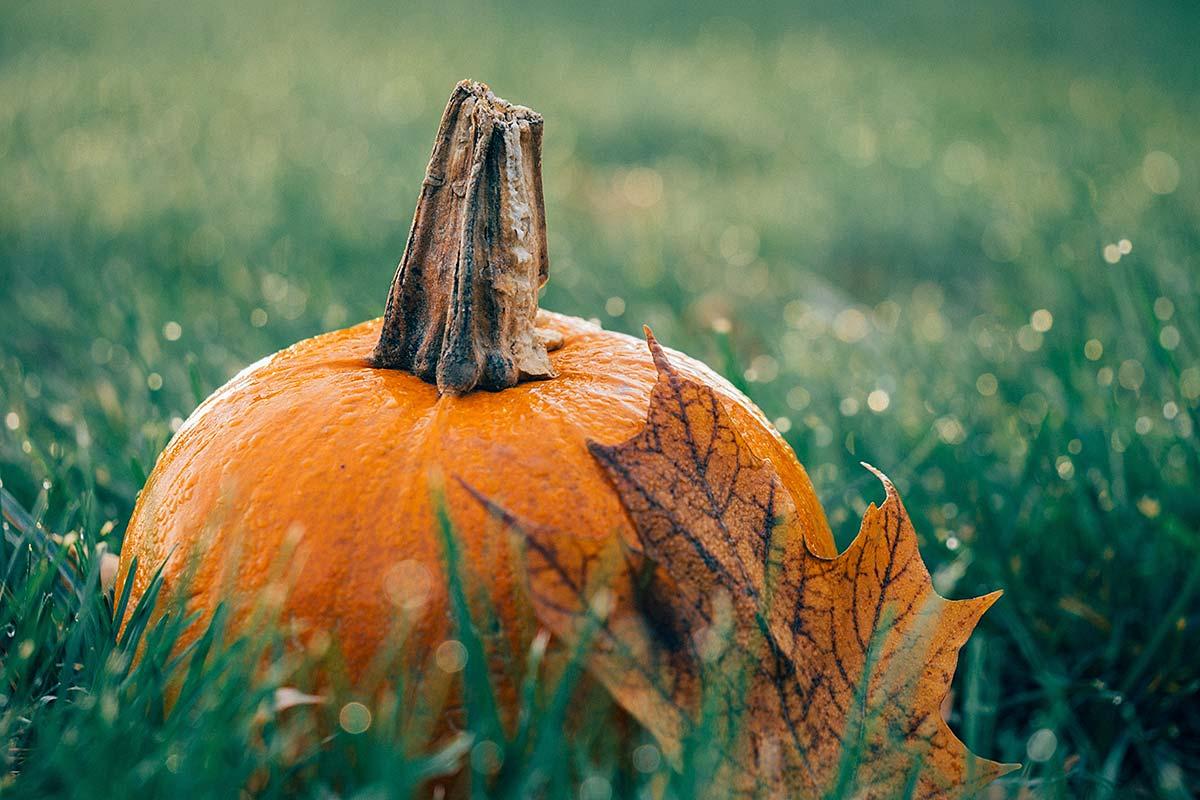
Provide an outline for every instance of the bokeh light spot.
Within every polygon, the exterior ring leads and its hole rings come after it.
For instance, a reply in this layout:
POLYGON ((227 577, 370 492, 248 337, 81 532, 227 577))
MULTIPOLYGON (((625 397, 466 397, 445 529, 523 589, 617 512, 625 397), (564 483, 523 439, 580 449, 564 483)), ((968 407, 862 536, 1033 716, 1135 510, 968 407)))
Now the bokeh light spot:
POLYGON ((1058 743, 1057 737, 1053 731, 1043 727, 1030 736, 1026 745, 1026 753, 1031 761, 1042 763, 1051 759, 1057 749, 1058 743))
POLYGON ((468 654, 464 645, 457 640, 450 639, 443 642, 438 646, 435 652, 435 663, 444 672, 452 674, 461 671, 466 665, 468 658, 468 654))
POLYGON ((1154 193, 1160 195, 1170 194, 1177 188, 1180 177, 1180 167, 1174 157, 1164 151, 1156 150, 1147 154, 1143 160, 1142 167, 1142 178, 1146 186, 1154 193))
POLYGON ((633 753, 633 762, 635 767, 639 772, 646 773, 652 773, 658 770, 661 764, 661 755, 659 750, 654 744, 644 744, 637 747, 633 753))
POLYGON ((369 729, 372 721, 371 711, 362 703, 355 701, 346 704, 339 710, 339 724, 348 734, 360 734, 369 729))

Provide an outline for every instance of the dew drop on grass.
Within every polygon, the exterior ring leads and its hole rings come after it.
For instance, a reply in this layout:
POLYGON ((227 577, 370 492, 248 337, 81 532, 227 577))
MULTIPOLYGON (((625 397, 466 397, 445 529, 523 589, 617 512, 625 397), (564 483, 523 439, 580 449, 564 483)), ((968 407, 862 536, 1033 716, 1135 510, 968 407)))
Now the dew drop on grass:
POLYGON ((1024 325, 1018 330, 1016 338, 1019 347, 1026 352, 1034 352, 1041 348, 1043 340, 1043 334, 1037 330, 1031 325, 1024 325))
POLYGON ((789 390, 786 397, 786 401, 789 408, 798 411, 802 411, 808 406, 811 401, 811 395, 807 390, 800 386, 796 386, 789 390))
POLYGON ((1121 386, 1131 391, 1137 391, 1144 382, 1146 373, 1142 364, 1138 361, 1134 359, 1129 359, 1122 362, 1118 370, 1118 380, 1121 386))
POLYGON ((1142 178, 1144 183, 1154 194, 1163 195, 1173 193, 1178 185, 1181 173, 1179 164, 1172 155, 1163 151, 1156 150, 1149 153, 1144 157, 1142 165, 1142 178))
POLYGON ((495 742, 485 739, 474 746, 471 751, 470 758, 472 767, 476 772, 486 775, 495 775, 503 765, 504 757, 503 749, 495 742))
POLYGON ((611 783, 604 777, 597 775, 592 775, 582 781, 579 790, 579 796, 580 800, 609 800, 613 796, 611 783))
POLYGON ((1069 480, 1074 477, 1075 471, 1074 464, 1070 458, 1066 456, 1059 456, 1055 461, 1056 470, 1060 478, 1064 480, 1069 480))
POLYGON ((1161 321, 1167 321, 1173 316, 1175 309, 1173 301, 1169 298, 1164 296, 1159 296, 1154 302, 1153 306, 1156 317, 1161 321))
POLYGON ((433 576, 429 569, 417 560, 402 560, 390 568, 384 575, 384 589, 387 596, 394 605, 408 612, 418 611, 425 605, 433 589, 433 576))
POLYGON ((652 744, 643 744, 636 748, 633 753, 633 762, 635 767, 639 772, 646 773, 652 773, 658 770, 661 763, 661 757, 660 752, 656 746, 652 744))
POLYGON ((1029 760, 1041 763, 1049 760, 1054 755, 1058 744, 1057 737, 1053 731, 1047 728, 1042 728, 1032 734, 1027 741, 1026 750, 1029 760))
POLYGON ((451 639, 441 643, 435 651, 435 662, 442 671, 452 674, 460 671, 466 666, 468 655, 467 650, 461 642, 451 639))
POLYGON ((372 716, 370 710, 363 704, 355 700, 344 705, 339 712, 339 724, 347 733, 358 734, 365 732, 371 726, 372 716))

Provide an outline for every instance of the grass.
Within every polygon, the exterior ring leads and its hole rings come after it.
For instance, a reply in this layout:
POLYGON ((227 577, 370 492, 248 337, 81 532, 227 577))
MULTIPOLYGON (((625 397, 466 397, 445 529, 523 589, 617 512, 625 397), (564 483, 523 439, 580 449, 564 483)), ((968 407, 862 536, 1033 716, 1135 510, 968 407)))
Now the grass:
MULTIPOLYGON (((879 464, 904 493, 940 591, 959 598, 1004 587, 960 667, 953 723, 977 753, 1028 766, 1006 790, 1041 797, 1185 797, 1200 780, 1200 532, 1198 413, 1200 402, 1198 90, 1191 53, 1198 22, 1188 8, 1164 5, 1142 18, 1063 3, 998 3, 969 18, 931 1, 866 16, 819 2, 804 11, 699 3, 684 15, 658 2, 606 13, 541 6, 432 10, 302 4, 292 8, 81 3, 15 4, 0 35, 0 481, 45 530, 75 534, 85 553, 101 541, 115 551, 140 484, 172 432, 203 397, 247 363, 305 336, 378 314, 404 237, 441 103, 459 77, 477 77, 547 116, 545 172, 552 268, 544 305, 634 333, 647 321, 661 340, 707 360, 745 388, 786 435, 809 470, 843 545, 877 490, 857 461, 879 464)), ((69 591, 47 571, 56 542, 16 548, 6 535, 0 706, 10 796, 229 795, 252 779, 273 792, 402 788, 443 764, 402 753, 403 708, 357 735, 326 719, 333 738, 297 774, 281 774, 284 753, 303 746, 299 721, 267 737, 251 723, 274 683, 249 681, 251 644, 214 644, 198 711, 185 718, 160 713, 164 675, 129 663, 87 559, 69 591)), ((562 781, 582 783, 599 763, 609 784, 628 788, 629 751, 598 760, 577 750, 562 781)), ((164 649, 170 626, 145 633, 164 649)))

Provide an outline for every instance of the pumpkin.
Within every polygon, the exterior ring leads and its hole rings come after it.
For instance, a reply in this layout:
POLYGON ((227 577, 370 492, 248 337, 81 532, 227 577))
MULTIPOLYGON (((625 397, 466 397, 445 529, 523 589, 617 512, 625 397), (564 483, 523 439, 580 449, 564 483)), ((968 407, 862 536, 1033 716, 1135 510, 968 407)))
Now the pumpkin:
MULTIPOLYGON (((132 581, 132 602, 146 592, 154 567, 163 563, 167 588, 184 583, 190 609, 207 614, 221 601, 232 603, 243 626, 253 599, 282 584, 281 613, 308 631, 324 631, 338 644, 349 681, 360 684, 402 613, 412 617, 406 648, 427 654, 452 635, 436 501, 446 506, 472 592, 486 597, 503 634, 488 645, 502 702, 513 702, 511 653, 525 654, 539 627, 528 604, 520 601, 522 581, 532 580, 481 496, 526 522, 568 534, 585 557, 634 538, 633 524, 612 481, 589 450, 589 443, 623 442, 643 428, 658 372, 644 342, 578 318, 538 310, 537 294, 549 274, 540 162, 543 118, 497 97, 483 84, 465 81, 457 85, 444 111, 405 250, 389 292, 384 317, 302 341, 245 369, 197 408, 158 458, 128 525, 117 585, 122 587, 135 557, 141 566, 132 581)), ((750 400, 698 361, 670 351, 677 374, 713 390, 745 444, 780 473, 813 553, 835 555, 832 537, 808 478, 789 447, 750 400)))

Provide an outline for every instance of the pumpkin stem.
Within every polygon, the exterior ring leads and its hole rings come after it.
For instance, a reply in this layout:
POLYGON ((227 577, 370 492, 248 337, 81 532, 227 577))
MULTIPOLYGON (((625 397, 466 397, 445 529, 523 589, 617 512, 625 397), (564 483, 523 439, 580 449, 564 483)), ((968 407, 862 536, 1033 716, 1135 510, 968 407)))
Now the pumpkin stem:
POLYGON ((520 380, 553 377, 546 346, 554 344, 554 334, 536 330, 537 294, 549 275, 541 171, 542 116, 496 97, 485 84, 464 80, 457 85, 444 111, 404 252, 390 290, 380 337, 371 359, 373 366, 407 371, 437 386, 441 393, 462 394, 477 388, 499 390, 516 385, 520 380))

